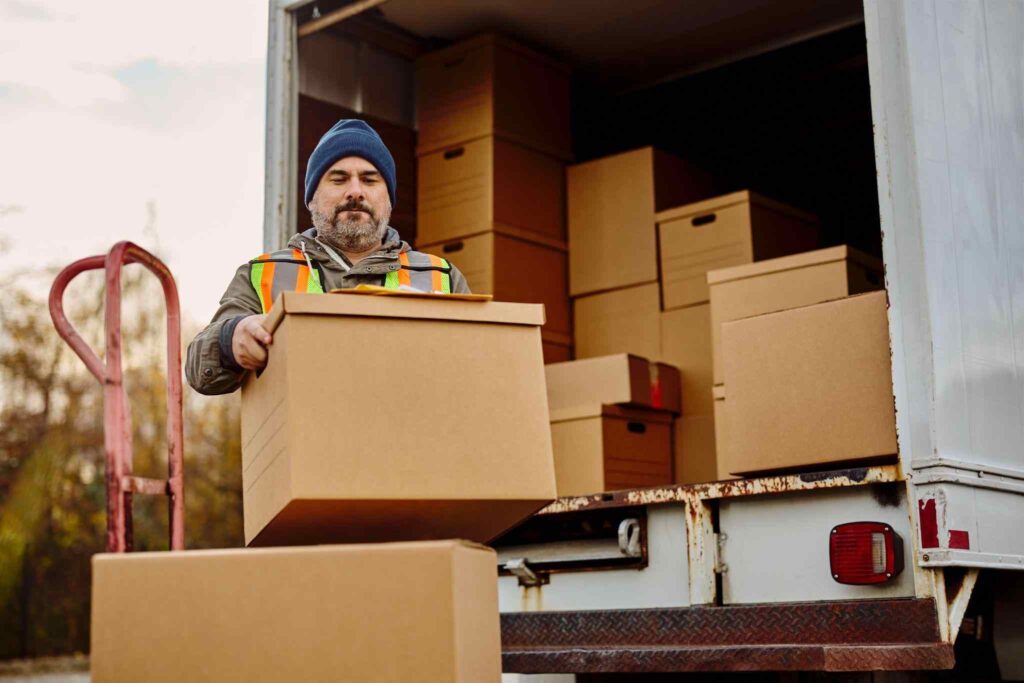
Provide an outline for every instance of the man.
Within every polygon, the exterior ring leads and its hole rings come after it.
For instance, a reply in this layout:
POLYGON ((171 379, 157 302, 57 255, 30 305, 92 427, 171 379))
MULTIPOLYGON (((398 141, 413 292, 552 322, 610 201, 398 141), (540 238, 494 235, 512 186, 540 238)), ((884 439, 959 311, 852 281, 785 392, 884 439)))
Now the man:
POLYGON ((312 214, 313 227, 291 238, 285 250, 262 255, 239 267, 220 301, 220 305, 210 324, 192 341, 187 350, 186 375, 189 385, 202 394, 224 394, 239 388, 246 371, 264 368, 272 335, 261 326, 269 309, 281 291, 323 292, 365 284, 441 293, 469 293, 469 287, 459 270, 443 259, 412 250, 388 224, 395 201, 396 178, 394 159, 375 130, 359 119, 340 120, 323 136, 307 162, 304 201, 312 214))

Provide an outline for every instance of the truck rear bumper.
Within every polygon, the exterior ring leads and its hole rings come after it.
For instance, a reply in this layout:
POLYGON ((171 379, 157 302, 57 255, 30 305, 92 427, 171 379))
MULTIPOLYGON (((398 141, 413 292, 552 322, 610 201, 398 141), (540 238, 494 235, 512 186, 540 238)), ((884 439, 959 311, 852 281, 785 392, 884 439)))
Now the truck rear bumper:
POLYGON ((934 601, 925 599, 865 600, 861 601, 630 610, 510 613, 502 614, 503 666, 504 672, 531 673, 735 671, 846 671, 951 669, 954 663, 953 646, 940 640, 934 601))

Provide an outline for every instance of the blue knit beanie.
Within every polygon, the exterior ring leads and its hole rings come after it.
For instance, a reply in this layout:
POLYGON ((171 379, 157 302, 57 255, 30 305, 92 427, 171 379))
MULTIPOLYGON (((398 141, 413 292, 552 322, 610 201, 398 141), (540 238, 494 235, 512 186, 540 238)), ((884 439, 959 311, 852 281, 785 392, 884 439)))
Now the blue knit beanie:
POLYGON ((396 169, 394 159, 376 131, 361 119, 342 119, 323 135, 309 158, 305 178, 305 205, 309 206, 323 174, 339 159, 349 156, 361 157, 374 165, 381 175, 387 187, 392 207, 396 201, 396 169))

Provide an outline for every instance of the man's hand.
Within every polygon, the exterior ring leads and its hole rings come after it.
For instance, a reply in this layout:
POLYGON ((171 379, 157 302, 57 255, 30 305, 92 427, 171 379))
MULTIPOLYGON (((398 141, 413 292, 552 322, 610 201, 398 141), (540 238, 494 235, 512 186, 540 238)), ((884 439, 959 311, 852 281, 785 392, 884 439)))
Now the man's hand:
POLYGON ((238 365, 248 370, 256 370, 265 367, 267 360, 267 352, 266 347, 272 343, 272 335, 264 329, 263 324, 266 314, 248 316, 240 321, 235 328, 232 338, 232 352, 238 365))

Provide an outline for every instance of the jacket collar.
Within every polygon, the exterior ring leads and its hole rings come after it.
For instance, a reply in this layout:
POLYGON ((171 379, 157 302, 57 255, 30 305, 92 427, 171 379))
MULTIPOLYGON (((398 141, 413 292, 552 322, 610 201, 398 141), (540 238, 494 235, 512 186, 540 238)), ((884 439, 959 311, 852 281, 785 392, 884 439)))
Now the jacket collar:
MULTIPOLYGON (((411 250, 410 245, 402 239, 395 228, 388 226, 381 245, 377 251, 361 261, 355 268, 359 269, 363 264, 377 264, 396 260, 399 254, 411 250)), ((294 236, 288 242, 289 247, 299 249, 305 246, 305 252, 313 259, 333 264, 331 257, 316 239, 317 229, 312 227, 294 236)))

